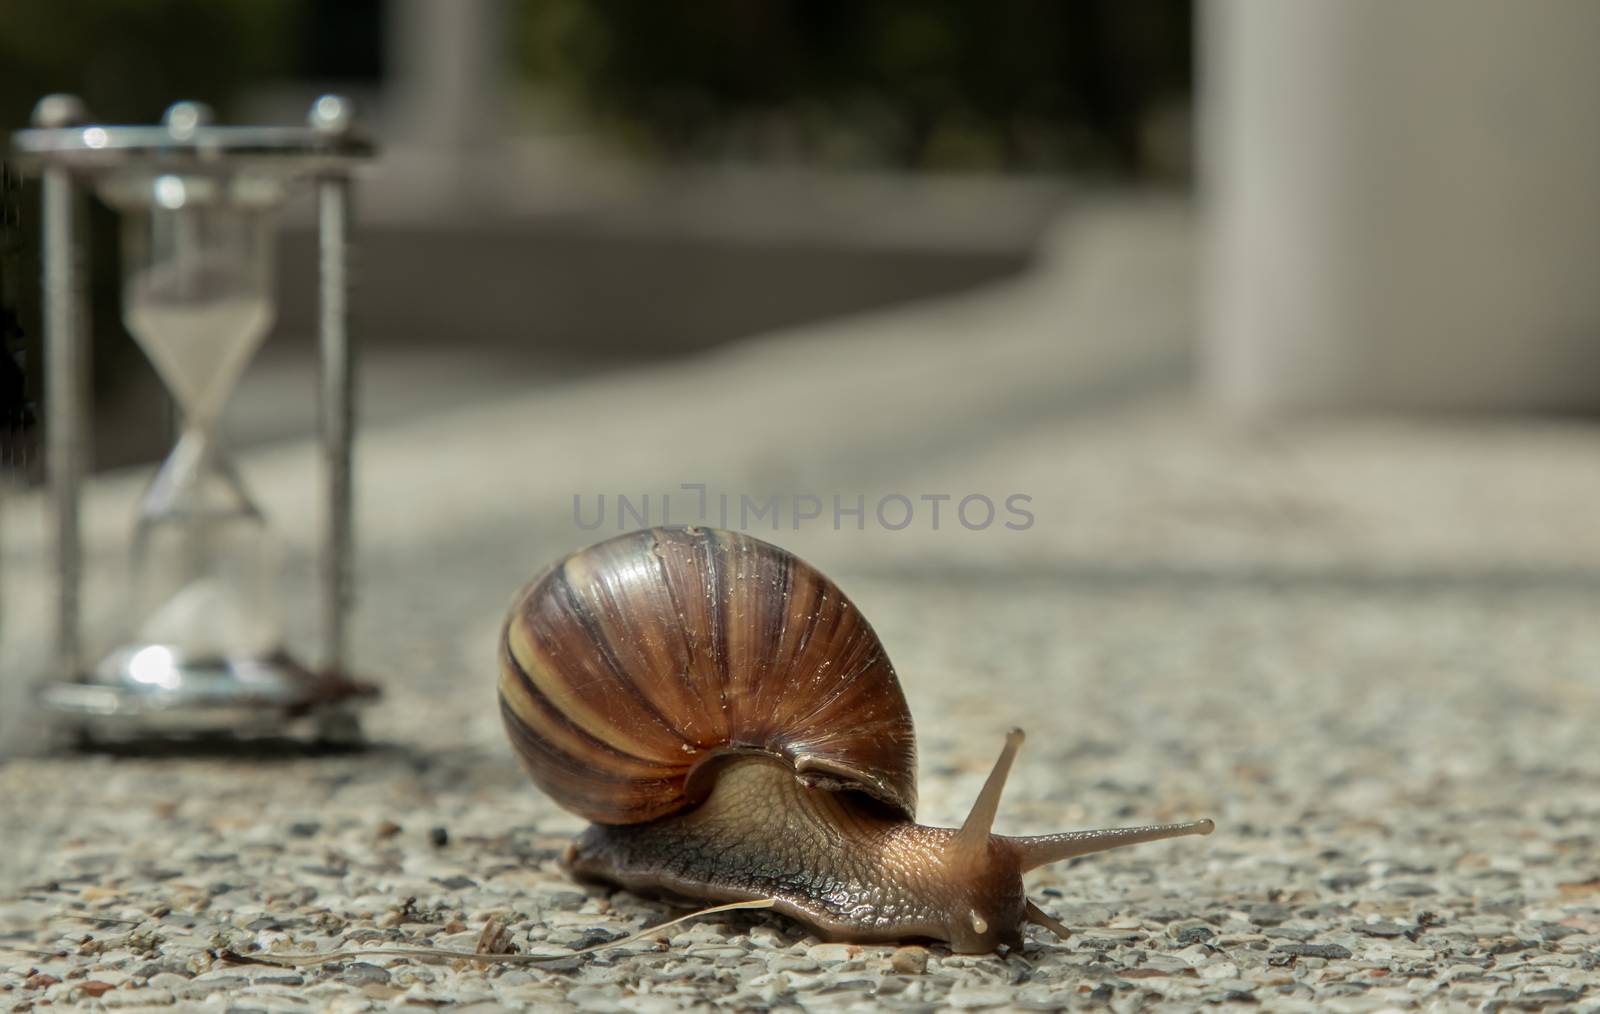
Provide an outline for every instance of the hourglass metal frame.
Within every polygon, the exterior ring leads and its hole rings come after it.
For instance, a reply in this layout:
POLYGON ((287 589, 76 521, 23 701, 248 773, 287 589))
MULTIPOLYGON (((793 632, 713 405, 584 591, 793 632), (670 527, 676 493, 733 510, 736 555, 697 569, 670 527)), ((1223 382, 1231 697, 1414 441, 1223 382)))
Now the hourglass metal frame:
MULTIPOLYGON (((46 390, 45 457, 55 539, 55 678, 41 690, 41 703, 70 726, 89 734, 159 735, 197 733, 277 736, 307 727, 321 739, 359 738, 355 707, 376 694, 374 688, 351 679, 346 669, 346 621, 352 595, 352 480, 354 372, 348 324, 348 256, 354 171, 377 152, 355 123, 348 100, 330 94, 315 100, 305 127, 213 126, 207 108, 197 103, 175 103, 160 126, 109 126, 92 124, 80 100, 53 94, 37 103, 31 128, 12 135, 13 149, 23 170, 42 176, 43 272, 46 390), (285 659, 280 671, 254 672, 174 664, 158 678, 135 682, 92 669, 84 650, 81 588, 85 570, 79 510, 89 445, 87 256, 83 217, 84 194, 117 173, 192 174, 229 178, 252 171, 273 175, 292 187, 305 181, 315 190, 319 249, 320 457, 326 494, 319 551, 319 660, 309 669, 285 659)), ((138 645, 123 645, 111 654, 137 654, 138 645)))

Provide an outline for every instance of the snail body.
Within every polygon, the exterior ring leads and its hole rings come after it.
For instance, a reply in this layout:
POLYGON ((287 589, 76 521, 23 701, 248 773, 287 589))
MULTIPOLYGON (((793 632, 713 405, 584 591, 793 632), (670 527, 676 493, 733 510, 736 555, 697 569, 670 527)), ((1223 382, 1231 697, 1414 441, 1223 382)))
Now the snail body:
POLYGON ((893 666, 872 628, 836 584, 777 546, 738 533, 691 527, 640 530, 580 550, 545 571, 517 594, 500 641, 499 707, 515 752, 535 782, 560 805, 594 822, 569 848, 564 862, 573 875, 645 893, 716 902, 771 900, 773 908, 808 925, 826 939, 867 942, 929 937, 965 953, 1019 945, 1026 921, 1066 931, 1024 896, 1022 873, 1045 864, 1122 845, 1212 830, 1210 821, 1030 837, 996 836, 991 828, 1005 779, 1023 735, 1014 729, 968 819, 959 830, 916 824, 915 730, 893 666))

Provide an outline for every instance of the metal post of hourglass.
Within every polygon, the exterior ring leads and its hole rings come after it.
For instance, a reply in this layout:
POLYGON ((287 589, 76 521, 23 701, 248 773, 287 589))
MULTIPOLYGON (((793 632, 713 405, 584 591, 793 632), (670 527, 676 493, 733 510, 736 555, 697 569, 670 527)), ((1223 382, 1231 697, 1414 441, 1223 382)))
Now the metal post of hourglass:
MULTIPOLYGON (((316 180, 320 283, 318 325, 321 372, 319 422, 327 500, 323 523, 321 554, 321 654, 323 671, 343 676, 346 671, 346 624, 353 598, 353 494, 352 485, 355 384, 353 351, 348 332, 348 253, 352 187, 347 172, 325 173, 316 180)), ((309 120, 312 129, 329 138, 350 137, 354 124, 349 102, 336 95, 324 95, 313 104, 309 120)), ((320 720, 319 732, 324 738, 344 740, 360 736, 353 714, 347 709, 326 709, 320 720)))
MULTIPOLYGON (((353 128, 348 102, 332 95, 316 100, 307 128, 212 127, 208 109, 196 103, 176 103, 160 127, 86 126, 82 104, 69 96, 50 96, 38 104, 33 129, 17 132, 12 142, 23 166, 44 176, 46 336, 50 402, 47 421, 52 495, 56 512, 58 677, 41 694, 42 703, 84 733, 131 735, 201 732, 277 734, 308 725, 321 738, 347 740, 360 735, 353 708, 375 691, 350 679, 346 671, 344 627, 350 595, 351 535, 351 454, 354 378, 346 322, 346 269, 351 171, 375 151, 353 128), (80 189, 150 195, 150 184, 164 207, 182 207, 187 183, 229 194, 243 180, 283 189, 309 180, 317 190, 321 273, 319 329, 322 364, 319 404, 326 499, 319 571, 322 593, 319 669, 305 669, 280 650, 254 656, 189 658, 164 643, 138 640, 114 650, 92 669, 84 665, 80 609, 82 562, 78 512, 86 450, 86 359, 85 262, 76 231, 80 189)), ((196 420, 200 468, 229 469, 214 448, 215 419, 196 420)), ((169 346, 164 381, 182 356, 169 346)), ((254 510, 243 502, 232 508, 248 517, 254 510)), ((203 627, 209 618, 196 614, 189 623, 203 627)), ((249 285, 244 274, 228 281, 249 285)))
MULTIPOLYGON (((43 296, 46 334, 45 365, 47 374, 46 465, 54 516, 53 542, 56 559, 55 659, 61 673, 76 673, 82 670, 81 617, 82 554, 79 515, 79 490, 88 455, 86 399, 89 321, 84 266, 80 243, 82 201, 69 168, 53 164, 42 171, 42 209, 44 225, 43 296)), ((35 104, 33 126, 45 130, 67 129, 89 120, 83 102, 69 95, 50 95, 35 104)))

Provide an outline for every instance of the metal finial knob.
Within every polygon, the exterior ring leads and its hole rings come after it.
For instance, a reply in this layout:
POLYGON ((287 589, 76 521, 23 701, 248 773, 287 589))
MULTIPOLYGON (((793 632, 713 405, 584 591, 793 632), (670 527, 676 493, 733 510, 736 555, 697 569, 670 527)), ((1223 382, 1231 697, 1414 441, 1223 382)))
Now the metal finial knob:
POLYGON ((51 129, 80 125, 89 122, 90 116, 87 106, 81 99, 74 95, 63 93, 54 93, 42 97, 35 105, 32 114, 32 122, 35 127, 51 129))
POLYGON ((346 133, 352 128, 354 121, 354 110, 352 101, 346 97, 334 94, 324 94, 313 101, 308 117, 308 124, 320 134, 331 135, 340 135, 346 133))
POLYGON ((197 128, 211 124, 215 118, 214 113, 210 106, 204 103, 195 101, 180 101, 171 105, 166 111, 163 117, 163 122, 174 136, 183 139, 191 136, 197 128))

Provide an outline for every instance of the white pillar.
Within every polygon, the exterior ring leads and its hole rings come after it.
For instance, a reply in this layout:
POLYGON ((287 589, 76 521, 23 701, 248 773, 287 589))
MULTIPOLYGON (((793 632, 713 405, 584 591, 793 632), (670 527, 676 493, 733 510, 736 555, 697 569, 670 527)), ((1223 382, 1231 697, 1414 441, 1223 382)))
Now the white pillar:
POLYGON ((1367 406, 1474 410, 1594 407, 1600 404, 1600 4, 1585 0, 1208 0, 1202 15, 1202 150, 1210 274, 1202 360, 1206 391, 1217 404, 1241 413, 1367 406))
POLYGON ((387 10, 387 50, 390 69, 385 89, 383 134, 393 173, 408 173, 416 177, 407 184, 419 190, 418 200, 441 203, 444 209, 481 200, 479 172, 488 155, 502 143, 506 132, 507 48, 508 12, 505 0, 390 0, 387 10))

